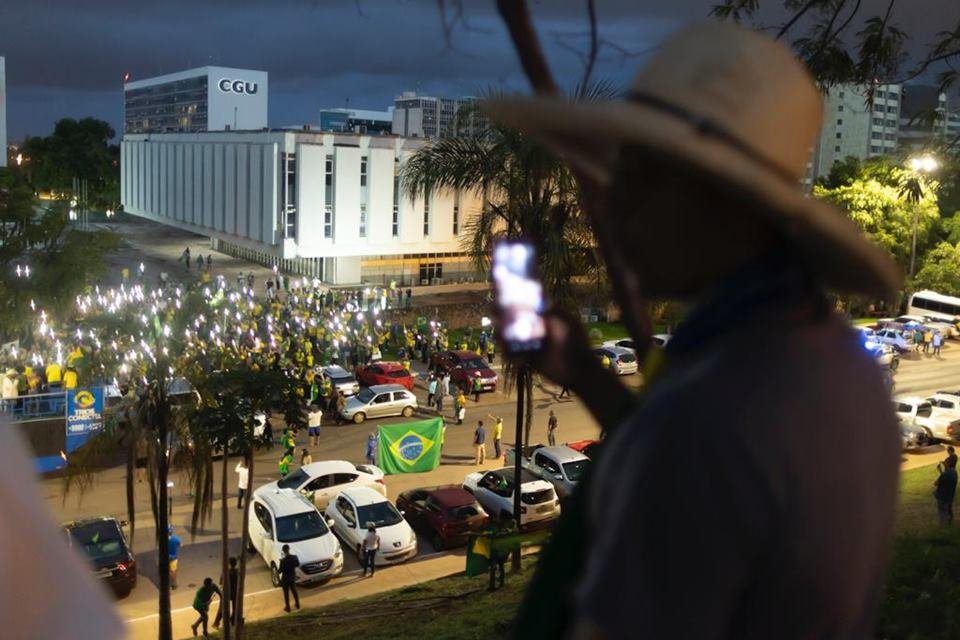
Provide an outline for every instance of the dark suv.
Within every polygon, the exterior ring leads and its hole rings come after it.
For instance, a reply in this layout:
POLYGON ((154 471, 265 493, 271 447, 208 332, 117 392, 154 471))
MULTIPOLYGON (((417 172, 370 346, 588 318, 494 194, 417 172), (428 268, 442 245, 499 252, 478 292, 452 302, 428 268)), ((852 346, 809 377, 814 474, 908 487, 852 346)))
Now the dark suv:
POLYGON ((435 549, 439 550, 465 544, 469 534, 484 529, 489 518, 474 496, 459 486, 452 485, 433 488, 417 489, 401 493, 396 500, 397 506, 411 526, 422 534, 427 536, 435 549))
POLYGON ((63 525, 70 546, 81 551, 90 560, 95 578, 102 580, 120 597, 128 595, 137 584, 137 568, 136 561, 122 530, 123 523, 112 517, 99 517, 75 521, 63 525))
POLYGON ((436 369, 443 373, 449 372, 453 383, 459 386, 467 393, 472 392, 473 379, 479 374, 481 382, 481 388, 485 391, 495 391, 498 380, 497 374, 491 369, 479 354, 471 351, 443 351, 433 355, 431 362, 431 367, 436 369))

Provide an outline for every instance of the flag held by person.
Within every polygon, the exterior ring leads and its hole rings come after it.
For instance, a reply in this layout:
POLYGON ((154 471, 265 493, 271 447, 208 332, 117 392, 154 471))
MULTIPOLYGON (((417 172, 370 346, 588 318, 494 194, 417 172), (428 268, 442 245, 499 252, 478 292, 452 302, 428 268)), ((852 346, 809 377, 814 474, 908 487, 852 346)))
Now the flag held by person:
POLYGON ((442 417, 425 420, 377 427, 379 431, 378 459, 379 465, 386 474, 392 474, 431 471, 440 465, 441 449, 442 417))

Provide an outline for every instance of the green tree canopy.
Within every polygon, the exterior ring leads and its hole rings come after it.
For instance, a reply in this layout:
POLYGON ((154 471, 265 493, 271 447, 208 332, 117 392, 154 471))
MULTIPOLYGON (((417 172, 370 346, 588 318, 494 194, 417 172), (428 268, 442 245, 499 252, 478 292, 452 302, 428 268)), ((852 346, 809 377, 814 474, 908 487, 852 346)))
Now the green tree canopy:
POLYGON ((947 242, 941 242, 927 254, 920 269, 915 278, 913 284, 915 289, 930 289, 947 295, 960 296, 960 244, 951 244, 947 242))

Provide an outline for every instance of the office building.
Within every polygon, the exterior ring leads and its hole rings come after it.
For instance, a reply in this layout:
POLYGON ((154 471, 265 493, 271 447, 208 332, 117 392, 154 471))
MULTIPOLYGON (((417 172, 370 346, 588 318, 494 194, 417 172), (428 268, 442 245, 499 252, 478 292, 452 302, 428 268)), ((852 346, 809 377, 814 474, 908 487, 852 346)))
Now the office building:
POLYGON ((904 87, 903 106, 901 112, 899 138, 902 152, 908 153, 920 151, 960 136, 960 97, 948 95, 935 86, 917 85, 908 85, 904 87))
POLYGON ((5 80, 5 58, 0 55, 0 167, 5 167, 7 164, 7 156, 8 154, 7 147, 6 110, 6 102, 7 98, 5 80))
POLYGON ((392 109, 387 111, 380 111, 340 108, 320 109, 319 120, 319 129, 323 131, 366 134, 390 134, 392 130, 392 109))
POLYGON ((813 179, 827 175, 835 162, 849 156, 864 159, 895 153, 898 147, 901 101, 901 86, 896 84, 877 85, 871 105, 866 86, 845 84, 831 88, 824 97, 824 118, 820 137, 814 149, 810 172, 813 179))
POLYGON ((258 132, 216 132, 125 135, 121 145, 121 198, 126 212, 211 237, 215 249, 336 285, 353 285, 361 282, 419 284, 462 281, 478 277, 462 245, 466 218, 479 209, 474 194, 441 193, 412 201, 401 192, 400 173, 403 164, 427 141, 386 135, 367 135, 296 130, 267 130, 258 132))
POLYGON ((486 129, 487 121, 477 110, 471 108, 476 102, 476 98, 471 97, 449 98, 420 96, 413 92, 405 92, 394 101, 392 132, 396 135, 432 139, 455 137, 471 137, 479 135, 486 129))
POLYGON ((227 130, 259 130, 267 127, 268 100, 268 73, 261 71, 210 66, 203 67, 131 82, 124 83, 124 133, 157 133, 218 131, 227 130))

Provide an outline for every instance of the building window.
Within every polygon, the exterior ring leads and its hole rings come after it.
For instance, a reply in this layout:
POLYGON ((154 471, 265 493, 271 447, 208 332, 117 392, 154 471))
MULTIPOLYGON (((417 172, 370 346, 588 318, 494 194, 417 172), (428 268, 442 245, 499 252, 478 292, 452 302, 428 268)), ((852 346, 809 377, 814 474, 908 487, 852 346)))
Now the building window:
POLYGON ((360 172, 360 187, 367 187, 367 167, 368 165, 367 156, 361 157, 360 172))
POLYGON ((881 153, 881 147, 872 145, 870 148, 871 149, 871 153, 881 153))
POLYGON ((884 122, 885 121, 881 118, 876 118, 876 117, 871 119, 874 126, 883 126, 884 122))
POLYGON ((334 202, 334 160, 332 155, 327 155, 325 165, 325 199, 324 222, 324 238, 333 238, 334 218, 333 204, 334 202))
MULTIPOLYGON (((839 94, 839 96, 842 100, 845 96, 845 92, 844 91, 840 91, 839 94)), ((841 111, 842 109, 842 104, 841 106, 841 111)))
POLYGON ((393 197, 392 216, 392 237, 396 238, 399 237, 399 208, 400 186, 399 158, 395 158, 394 163, 393 197))
POLYGON ((843 124, 843 120, 841 119, 837 119, 837 124, 838 126, 843 124))
POLYGON ((292 153, 281 153, 281 164, 284 175, 282 183, 283 195, 283 203, 282 216, 284 227, 284 238, 295 238, 297 231, 296 159, 296 155, 292 153))
POLYGON ((421 263, 419 267, 419 274, 421 282, 431 283, 436 277, 436 279, 442 278, 442 263, 421 263))
POLYGON ((423 233, 425 237, 430 235, 430 221, 431 216, 430 209, 430 198, 428 194, 424 201, 423 233))
POLYGON ((460 206, 460 195, 459 191, 454 194, 453 215, 453 235, 455 236, 459 234, 460 206))
MULTIPOLYGON (((844 105, 840 104, 842 105, 838 105, 838 112, 843 112, 844 110, 844 105)), ((842 98, 842 94, 841 92, 841 96, 842 98)))
POLYGON ((895 133, 886 133, 885 135, 885 139, 887 140, 891 140, 896 141, 897 137, 895 133))
POLYGON ((874 139, 881 139, 882 137, 882 133, 878 131, 875 131, 871 132, 871 138, 874 139))
POLYGON ((835 153, 840 153, 841 149, 842 148, 838 145, 839 146, 835 146, 835 153))
POLYGON ((367 204, 361 204, 360 207, 359 231, 359 235, 362 239, 367 236, 367 204))
POLYGON ((841 139, 842 135, 842 133, 841 132, 837 132, 835 135, 837 139, 841 139))
POLYGON ((899 97, 899 93, 890 91, 892 92, 887 92, 887 96, 888 100, 890 100, 894 102, 898 101, 899 97))
POLYGON ((886 111, 889 113, 897 113, 898 109, 896 105, 891 105, 887 106, 886 111))
POLYGON ((895 120, 886 120, 886 126, 889 127, 897 127, 897 121, 895 120))

